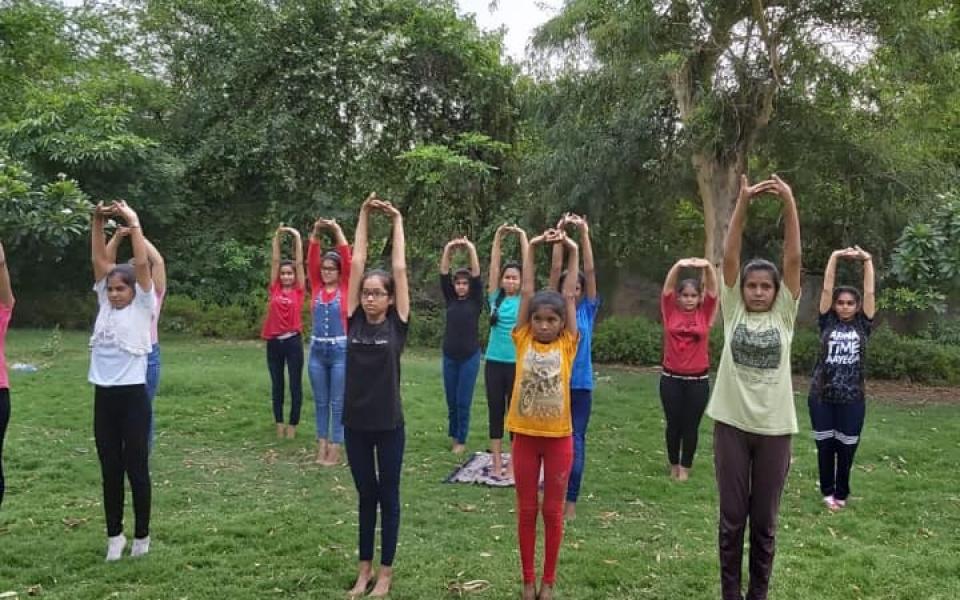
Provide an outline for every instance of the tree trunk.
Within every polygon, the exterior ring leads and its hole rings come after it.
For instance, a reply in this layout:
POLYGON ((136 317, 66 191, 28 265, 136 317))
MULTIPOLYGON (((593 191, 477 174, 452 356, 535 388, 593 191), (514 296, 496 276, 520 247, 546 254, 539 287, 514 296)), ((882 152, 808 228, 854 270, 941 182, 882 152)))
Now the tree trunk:
POLYGON ((705 257, 717 266, 722 262, 724 240, 735 205, 739 189, 739 174, 746 171, 746 153, 739 151, 726 158, 722 158, 709 151, 696 151, 691 158, 696 175, 698 188, 703 205, 705 232, 705 257))

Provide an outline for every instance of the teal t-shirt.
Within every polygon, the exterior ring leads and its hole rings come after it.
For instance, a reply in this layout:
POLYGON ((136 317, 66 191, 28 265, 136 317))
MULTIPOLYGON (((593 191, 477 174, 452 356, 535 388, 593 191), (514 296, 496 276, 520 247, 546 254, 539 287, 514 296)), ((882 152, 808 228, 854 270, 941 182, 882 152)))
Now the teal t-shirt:
POLYGON ((510 363, 516 363, 516 353, 512 336, 512 332, 516 324, 520 303, 520 295, 504 296, 499 308, 495 308, 498 291, 488 294, 488 302, 491 315, 496 313, 498 317, 496 325, 491 328, 486 351, 486 359, 499 362, 510 363))

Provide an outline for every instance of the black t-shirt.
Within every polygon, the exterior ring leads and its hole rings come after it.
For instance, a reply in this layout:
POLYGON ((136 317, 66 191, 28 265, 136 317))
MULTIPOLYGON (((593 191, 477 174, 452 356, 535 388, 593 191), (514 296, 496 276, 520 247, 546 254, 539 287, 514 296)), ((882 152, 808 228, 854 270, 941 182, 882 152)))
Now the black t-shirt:
POLYGON ((446 317, 445 332, 443 344, 443 353, 450 358, 456 360, 465 360, 474 355, 480 348, 478 329, 478 324, 483 304, 483 291, 480 277, 470 277, 468 294, 465 298, 461 299, 456 296, 451 276, 440 274, 440 283, 446 304, 446 317))
POLYGON ((378 324, 369 323, 361 307, 357 308, 348 321, 345 398, 342 422, 346 428, 365 431, 388 431, 403 425, 403 417, 400 393, 400 379, 401 357, 407 337, 408 323, 401 320, 395 308, 391 306, 384 321, 378 324))
POLYGON ((864 389, 864 366, 866 343, 872 331, 872 320, 867 318, 862 311, 857 313, 851 321, 842 321, 833 309, 819 316, 821 351, 812 377, 811 394, 815 399, 827 402, 840 403, 862 402, 865 398, 864 389))

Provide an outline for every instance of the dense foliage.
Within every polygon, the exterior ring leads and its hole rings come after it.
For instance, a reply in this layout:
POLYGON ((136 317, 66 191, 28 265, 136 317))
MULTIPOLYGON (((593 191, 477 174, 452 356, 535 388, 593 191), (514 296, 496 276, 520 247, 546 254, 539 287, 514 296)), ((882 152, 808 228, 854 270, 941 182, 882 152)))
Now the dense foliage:
MULTIPOLYGON (((807 269, 817 273, 833 248, 858 243, 874 252, 890 309, 944 308, 957 289, 956 202, 960 139, 960 10, 951 2, 724 2, 567 0, 559 14, 538 31, 531 69, 524 73, 504 58, 500 34, 483 32, 449 0, 280 1, 140 0, 66 7, 52 0, 10 0, 0 7, 0 227, 20 296, 88 287, 85 210, 95 200, 124 197, 141 210, 146 232, 167 256, 172 292, 200 303, 254 307, 262 300, 268 236, 280 221, 306 229, 318 214, 338 218, 350 229, 359 201, 374 189, 406 212, 411 261, 420 283, 430 281, 440 247, 452 235, 468 234, 484 251, 497 224, 509 220, 540 229, 566 209, 589 215, 604 291, 626 273, 657 279, 677 256, 717 252, 731 198, 730 177, 744 168, 757 177, 777 169, 793 184, 799 198, 807 269), (39 261, 44 277, 24 277, 39 261)), ((777 203, 760 203, 752 212, 744 253, 778 257, 780 226, 777 203)), ((388 229, 376 223, 372 261, 380 257, 388 229)), ((419 306, 431 306, 427 286, 417 285, 419 306)))

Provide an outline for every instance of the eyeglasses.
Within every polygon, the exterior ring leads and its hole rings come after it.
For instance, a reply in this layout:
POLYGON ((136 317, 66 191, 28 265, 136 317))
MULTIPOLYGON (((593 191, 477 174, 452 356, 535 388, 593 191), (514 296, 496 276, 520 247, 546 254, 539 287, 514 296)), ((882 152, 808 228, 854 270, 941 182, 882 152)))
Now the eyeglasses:
POLYGON ((376 300, 390 296, 388 292, 381 290, 361 290, 360 294, 362 299, 369 298, 376 300))
POLYGON ((339 272, 339 268, 335 267, 321 267, 321 271, 326 272, 339 272))

